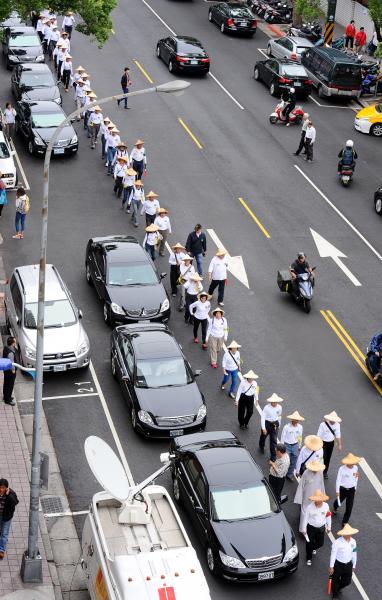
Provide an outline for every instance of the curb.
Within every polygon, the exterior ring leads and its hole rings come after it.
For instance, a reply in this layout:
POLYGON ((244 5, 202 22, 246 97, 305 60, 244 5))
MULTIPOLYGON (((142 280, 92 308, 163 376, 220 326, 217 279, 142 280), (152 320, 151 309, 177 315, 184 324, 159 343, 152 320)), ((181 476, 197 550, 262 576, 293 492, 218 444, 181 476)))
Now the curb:
POLYGON ((280 29, 280 28, 275 25, 271 24, 267 24, 267 28, 278 37, 283 37, 287 34, 280 29))

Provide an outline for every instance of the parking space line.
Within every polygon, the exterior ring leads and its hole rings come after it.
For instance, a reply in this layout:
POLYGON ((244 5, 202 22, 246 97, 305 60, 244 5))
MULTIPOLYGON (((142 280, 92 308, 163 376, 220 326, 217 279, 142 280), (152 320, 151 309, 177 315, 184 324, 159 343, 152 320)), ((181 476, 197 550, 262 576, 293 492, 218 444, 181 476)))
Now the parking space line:
POLYGON ((12 139, 10 143, 12 149, 15 153, 15 158, 21 175, 24 183, 23 188, 27 191, 31 190, 24 170, 22 166, 21 161, 18 154, 12 139))
POLYGON ((255 222, 262 232, 267 239, 271 239, 271 237, 267 230, 256 216, 251 209, 244 200, 243 198, 239 197, 239 200, 242 205, 255 222))
MULTIPOLYGON (((340 109, 355 110, 354 107, 347 106, 329 105, 322 104, 318 101, 311 95, 309 95, 309 97, 314 103, 320 107, 325 108, 332 108, 336 109, 336 108, 340 109)), ((357 111, 359 110, 358 108, 357 111)))
POLYGON ((266 54, 265 50, 258 48, 256 49, 267 59, 270 57, 266 54))
POLYGON ((93 396, 97 396, 100 395, 96 392, 92 393, 81 393, 66 395, 55 396, 51 396, 43 397, 42 400, 48 400, 63 399, 76 398, 93 396))
POLYGON ((136 65, 143 75, 147 80, 150 84, 154 84, 154 82, 147 72, 143 67, 138 60, 134 59, 133 61, 136 65))
POLYGON ((193 141, 200 150, 204 148, 203 147, 202 145, 190 129, 181 118, 178 118, 178 120, 181 125, 188 134, 193 141))

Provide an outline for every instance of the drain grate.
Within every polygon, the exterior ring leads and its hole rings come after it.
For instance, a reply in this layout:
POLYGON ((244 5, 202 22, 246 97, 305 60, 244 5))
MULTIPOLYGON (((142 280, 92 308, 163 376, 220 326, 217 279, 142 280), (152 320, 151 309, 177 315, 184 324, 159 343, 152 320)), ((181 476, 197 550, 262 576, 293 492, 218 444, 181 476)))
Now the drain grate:
POLYGON ((18 406, 19 412, 21 416, 32 415, 33 415, 34 411, 34 402, 32 401, 30 401, 25 402, 18 402, 18 406))
POLYGON ((62 498, 58 496, 44 496, 40 499, 42 507, 43 513, 46 515, 60 513, 64 512, 64 506, 63 508, 62 498))

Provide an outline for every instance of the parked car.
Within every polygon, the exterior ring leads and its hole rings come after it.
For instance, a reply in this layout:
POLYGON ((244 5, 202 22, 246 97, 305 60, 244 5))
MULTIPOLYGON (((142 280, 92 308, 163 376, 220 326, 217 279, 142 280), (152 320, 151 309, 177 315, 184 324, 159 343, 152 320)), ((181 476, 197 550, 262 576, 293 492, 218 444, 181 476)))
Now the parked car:
POLYGON ((18 12, 16 11, 12 11, 8 17, 8 18, 1 22, 0 25, 0 29, 4 29, 8 27, 15 27, 20 26, 23 24, 20 16, 18 12))
MULTIPOLYGON (((280 578, 297 570, 299 558, 295 535, 259 466, 255 463, 248 450, 233 433, 225 431, 213 431, 174 438, 171 443, 169 457, 172 463, 173 494, 178 504, 183 504, 205 551, 208 568, 212 573, 233 581, 256 582, 280 578)), ((281 501, 288 500, 285 495, 281 501)))
POLYGON ((2 42, 3 55, 7 70, 11 69, 17 64, 26 62, 37 63, 43 63, 45 60, 41 42, 34 28, 25 26, 5 27, 2 42))
POLYGON ((276 58, 284 58, 301 62, 302 53, 315 45, 306 38, 285 36, 280 38, 272 38, 268 41, 267 50, 267 54, 276 58))
POLYGON ((356 130, 366 134, 369 134, 378 137, 382 137, 382 102, 376 104, 368 106, 364 108, 357 112, 355 119, 354 125, 356 130))
POLYGON ((376 191, 374 195, 374 202, 375 210, 379 216, 382 216, 382 186, 376 190, 376 191))
POLYGON ((312 82, 309 78, 305 68, 301 65, 292 60, 282 59, 269 59, 257 61, 254 68, 254 78, 258 81, 262 81, 267 85, 272 96, 280 95, 283 91, 291 87, 295 87, 296 95, 306 98, 309 96, 312 90, 312 82))
POLYGON ((222 33, 232 32, 233 33, 244 33, 252 37, 257 32, 257 22, 251 10, 241 2, 223 2, 209 7, 208 17, 209 21, 217 25, 222 33))
MULTIPOLYGON (((56 268, 49 263, 46 267, 45 296, 45 316, 43 370, 55 372, 88 367, 90 360, 90 349, 88 337, 81 322, 82 312, 76 307, 69 290, 56 268)), ((14 270, 5 291, 5 306, 6 320, 8 328, 16 338, 18 344, 21 363, 27 367, 35 367, 36 361, 36 353, 39 265, 28 265, 18 267, 14 270)))
POLYGON ((210 59, 201 42, 195 38, 186 36, 172 36, 158 40, 156 51, 157 57, 167 64, 168 68, 171 73, 177 72, 198 73, 204 74, 208 73, 210 66, 210 59))
POLYGON ((204 398, 196 385, 195 377, 199 372, 194 373, 177 342, 165 324, 139 323, 134 325, 122 325, 115 328, 111 337, 111 367, 113 376, 120 384, 124 395, 128 403, 133 429, 149 437, 157 438, 179 436, 186 432, 205 430, 207 412, 204 398))
POLYGON ((356 62, 355 58, 347 56, 345 53, 337 49, 329 47, 313 47, 303 53, 301 61, 313 82, 313 86, 317 88, 318 94, 322 98, 334 96, 350 98, 359 98, 361 93, 362 76, 361 65, 356 62))
POLYGON ((87 242, 85 262, 86 278, 89 284, 94 286, 97 294, 103 304, 103 314, 105 322, 112 325, 119 323, 133 323, 139 321, 148 321, 167 322, 170 316, 170 302, 162 281, 166 274, 163 273, 159 276, 151 259, 139 243, 137 239, 132 236, 124 235, 94 237, 87 242))
POLYGON ((31 64, 19 64, 14 68, 11 79, 11 87, 13 95, 17 100, 30 101, 41 101, 46 100, 55 102, 61 105, 61 95, 56 81, 48 65, 44 64, 31 64))
POLYGON ((17 183, 17 173, 15 163, 14 161, 15 151, 11 150, 9 142, 1 129, 0 131, 0 169, 1 177, 7 189, 11 189, 16 187, 17 183))
MULTIPOLYGON (((20 134, 27 146, 28 150, 31 155, 36 154, 41 156, 45 154, 47 146, 51 139, 57 127, 66 119, 66 115, 61 107, 52 101, 27 102, 19 101, 16 106, 16 120, 15 125, 16 131, 20 134)), ((77 152, 78 148, 78 138, 72 124, 67 124, 61 131, 59 137, 55 142, 53 149, 53 155, 71 155, 77 152)))

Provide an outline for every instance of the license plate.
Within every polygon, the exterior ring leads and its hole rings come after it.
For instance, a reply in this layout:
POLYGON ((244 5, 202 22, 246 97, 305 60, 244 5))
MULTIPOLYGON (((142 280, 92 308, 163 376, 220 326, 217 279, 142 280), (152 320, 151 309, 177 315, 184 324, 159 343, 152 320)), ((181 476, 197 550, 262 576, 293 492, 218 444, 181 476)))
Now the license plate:
POLYGON ((198 61, 196 60, 191 60, 190 63, 192 65, 197 65, 198 63, 198 61))
POLYGON ((66 365, 54 365, 53 367, 53 371, 56 372, 65 371, 66 369, 66 365))
POLYGON ((242 26, 247 26, 248 23, 244 21, 243 22, 239 22, 239 25, 242 26))
POLYGON ((258 576, 258 580, 266 580, 273 579, 274 577, 274 572, 267 572, 263 573, 259 573, 258 576))
POLYGON ((54 148, 53 151, 54 154, 64 154, 65 151, 64 148, 54 148))
POLYGON ((295 87, 303 85, 300 83, 302 82, 297 81, 293 83, 295 84, 294 85, 295 87))
POLYGON ((183 429, 178 429, 180 430, 170 430, 170 436, 172 437, 176 437, 182 435, 183 435, 184 431, 183 429))
POLYGON ((347 96, 352 95, 352 92, 350 91, 342 90, 338 90, 338 94, 340 95, 344 95, 347 96))

